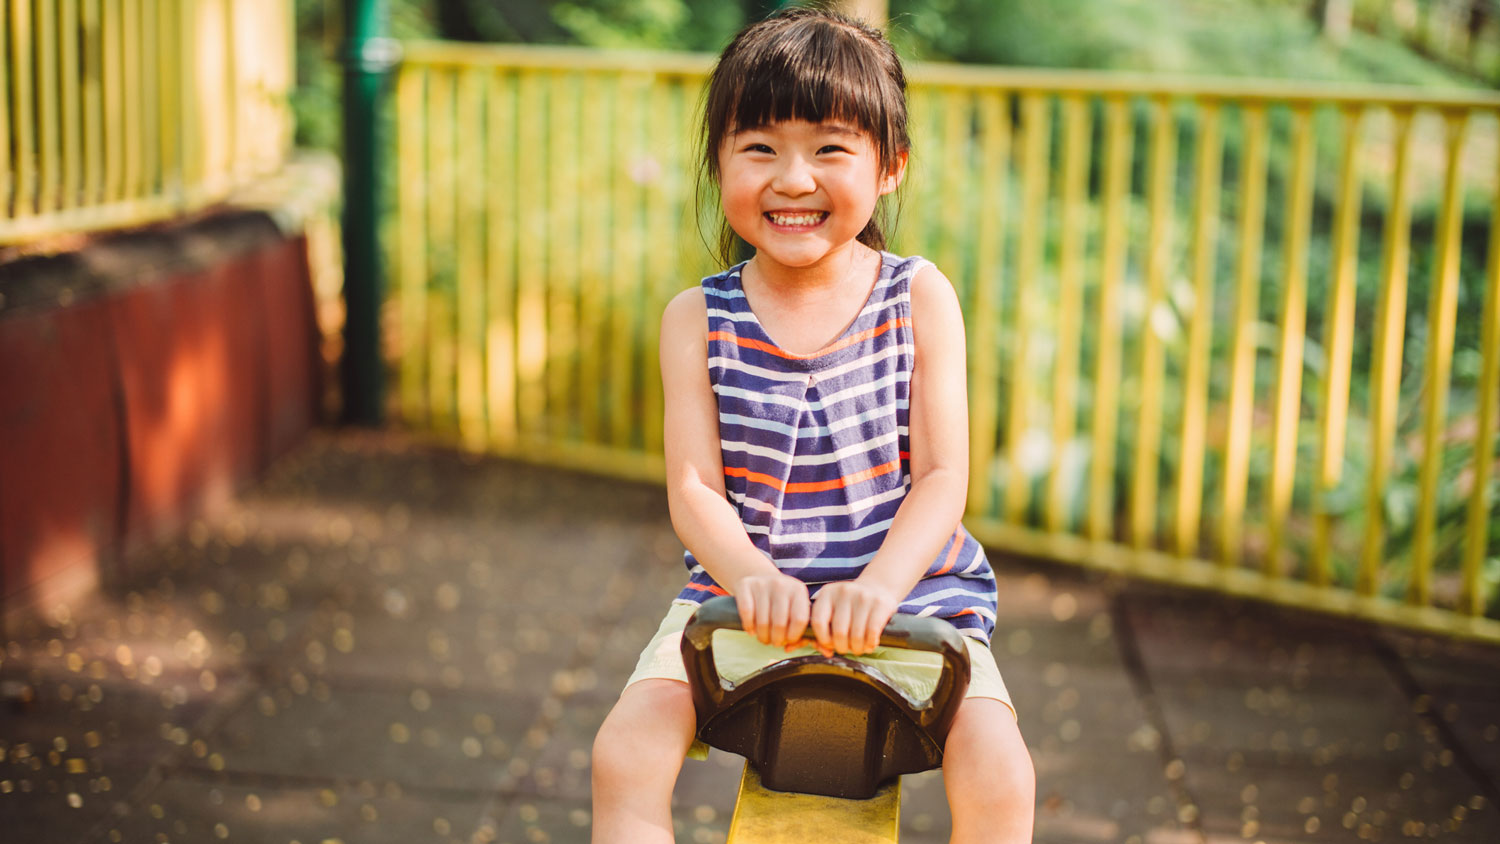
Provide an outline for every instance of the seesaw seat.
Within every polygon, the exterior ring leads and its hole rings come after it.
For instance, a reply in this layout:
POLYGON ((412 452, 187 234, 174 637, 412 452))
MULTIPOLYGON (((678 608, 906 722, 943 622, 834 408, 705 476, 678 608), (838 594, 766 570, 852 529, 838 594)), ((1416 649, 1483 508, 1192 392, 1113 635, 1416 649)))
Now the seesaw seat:
MULTIPOLYGON (((944 743, 969 682, 969 661, 963 639, 952 626, 938 619, 896 615, 881 636, 881 647, 938 654, 942 662, 940 675, 925 698, 914 695, 873 665, 851 658, 808 653, 781 658, 744 676, 722 677, 714 652, 716 631, 741 629, 734 598, 722 597, 705 602, 685 627, 681 647, 697 715, 699 739, 710 746, 741 755, 748 759, 729 840, 830 840, 809 827, 817 824, 855 834, 842 840, 895 840, 900 775, 940 767, 944 743)), ((910 674, 921 676, 920 659, 902 660, 897 653, 887 665, 914 667, 910 674)))

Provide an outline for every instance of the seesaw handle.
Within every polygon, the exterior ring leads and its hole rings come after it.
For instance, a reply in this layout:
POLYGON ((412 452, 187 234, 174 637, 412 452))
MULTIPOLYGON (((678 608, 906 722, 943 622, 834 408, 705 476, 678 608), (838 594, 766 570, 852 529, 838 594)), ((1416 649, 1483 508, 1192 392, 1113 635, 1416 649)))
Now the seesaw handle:
MULTIPOLYGON (((943 656, 943 672, 929 702, 919 713, 922 727, 936 735, 946 735, 967 690, 970 677, 968 653, 962 637, 951 624, 941 619, 895 614, 880 636, 879 646, 938 653, 943 656)), ((688 621, 683 633, 681 649, 695 706, 700 714, 717 710, 726 694, 713 660, 713 634, 720 629, 743 630, 737 604, 733 596, 718 596, 705 601, 688 621)), ((812 636, 805 636, 803 642, 815 642, 812 636)))

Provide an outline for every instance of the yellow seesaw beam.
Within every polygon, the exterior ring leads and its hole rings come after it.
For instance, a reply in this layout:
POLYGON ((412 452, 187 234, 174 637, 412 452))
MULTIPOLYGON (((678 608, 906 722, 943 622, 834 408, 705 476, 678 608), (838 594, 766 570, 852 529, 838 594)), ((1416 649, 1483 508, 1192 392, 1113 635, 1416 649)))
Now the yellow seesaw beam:
POLYGON ((728 844, 802 844, 813 841, 823 844, 893 844, 898 840, 900 793, 899 779, 881 787, 874 796, 866 800, 845 799, 815 795, 772 791, 762 786, 759 776, 748 763, 744 770, 728 837, 728 844))

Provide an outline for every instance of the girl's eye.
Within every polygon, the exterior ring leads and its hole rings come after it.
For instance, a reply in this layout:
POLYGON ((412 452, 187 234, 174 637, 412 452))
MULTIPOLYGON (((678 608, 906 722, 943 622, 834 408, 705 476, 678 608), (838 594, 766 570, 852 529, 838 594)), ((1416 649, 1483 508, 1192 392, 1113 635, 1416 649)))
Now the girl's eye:
POLYGON ((842 152, 848 152, 845 147, 838 145, 825 145, 819 149, 818 154, 842 152))
POLYGON ((746 146, 744 151, 763 153, 771 153, 772 151, 768 145, 760 143, 754 143, 746 146))

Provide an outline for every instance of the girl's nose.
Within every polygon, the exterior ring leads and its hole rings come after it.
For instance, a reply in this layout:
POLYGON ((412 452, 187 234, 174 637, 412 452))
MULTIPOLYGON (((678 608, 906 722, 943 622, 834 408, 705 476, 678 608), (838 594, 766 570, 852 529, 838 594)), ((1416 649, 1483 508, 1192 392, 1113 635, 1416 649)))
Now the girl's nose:
POLYGON ((800 196, 816 191, 816 184, 810 164, 799 156, 789 156, 782 167, 777 172, 772 184, 773 190, 780 194, 788 196, 800 196))

